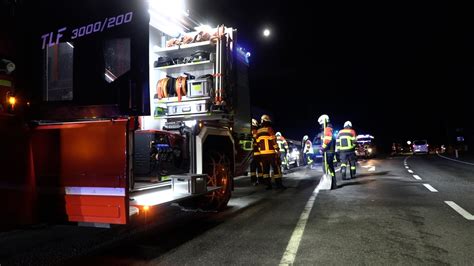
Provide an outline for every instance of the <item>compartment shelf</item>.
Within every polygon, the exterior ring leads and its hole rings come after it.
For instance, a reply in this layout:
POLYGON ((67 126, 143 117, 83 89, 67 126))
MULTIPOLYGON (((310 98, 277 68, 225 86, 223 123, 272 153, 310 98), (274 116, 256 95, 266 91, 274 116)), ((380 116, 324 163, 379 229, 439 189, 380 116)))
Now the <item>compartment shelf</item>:
POLYGON ((178 72, 183 72, 180 70, 193 71, 203 69, 205 68, 205 65, 209 64, 213 64, 213 62, 209 60, 204 61, 192 63, 182 64, 165 66, 153 68, 156 70, 166 70, 170 69, 174 71, 176 70, 178 72))
POLYGON ((165 48, 161 48, 154 50, 154 53, 159 55, 163 55, 171 57, 190 56, 194 51, 199 50, 203 50, 209 52, 215 52, 215 43, 210 41, 205 41, 203 42, 193 43, 170 47, 165 48))
MULTIPOLYGON (((171 97, 159 99, 153 99, 153 102, 156 104, 175 103, 179 102, 178 101, 178 97, 174 96, 175 97, 171 97)), ((191 97, 183 96, 181 100, 181 102, 193 101, 204 100, 208 100, 212 98, 208 96, 200 97, 191 97)))

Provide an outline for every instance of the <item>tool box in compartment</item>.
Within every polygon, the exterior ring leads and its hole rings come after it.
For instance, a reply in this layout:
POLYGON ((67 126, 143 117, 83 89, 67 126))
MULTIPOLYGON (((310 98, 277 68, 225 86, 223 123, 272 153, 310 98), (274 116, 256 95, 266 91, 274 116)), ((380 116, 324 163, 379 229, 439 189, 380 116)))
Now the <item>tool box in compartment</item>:
POLYGON ((195 174, 191 175, 171 175, 172 182, 172 186, 173 192, 177 193, 188 194, 201 194, 207 192, 207 175, 203 174, 195 174))

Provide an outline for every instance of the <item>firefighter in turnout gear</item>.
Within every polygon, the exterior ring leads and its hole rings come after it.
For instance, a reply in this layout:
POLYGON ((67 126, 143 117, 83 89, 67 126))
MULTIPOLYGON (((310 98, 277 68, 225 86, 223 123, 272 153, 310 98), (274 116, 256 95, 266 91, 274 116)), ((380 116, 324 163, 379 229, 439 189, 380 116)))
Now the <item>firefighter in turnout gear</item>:
POLYGON ((318 117, 318 122, 321 126, 322 130, 321 141, 321 149, 323 153, 323 170, 326 175, 330 175, 332 179, 331 185, 331 189, 337 188, 337 184, 334 167, 335 145, 335 140, 333 137, 333 130, 332 126, 329 121, 329 117, 325 114, 318 117))
POLYGON ((259 126, 258 122, 256 119, 252 119, 252 124, 251 128, 253 141, 253 156, 252 161, 250 167, 250 171, 251 181, 254 186, 260 184, 258 183, 263 183, 263 169, 261 160, 260 155, 259 147, 257 141, 257 132, 259 128, 259 126))
POLYGON ((275 134, 279 150, 280 154, 280 165, 286 167, 284 168, 289 169, 289 162, 288 158, 289 152, 289 147, 288 143, 284 137, 282 136, 281 132, 278 132, 275 134))
POLYGON ((341 169, 342 179, 345 180, 346 178, 346 173, 347 163, 349 163, 350 169, 350 176, 351 178, 355 177, 356 171, 356 157, 355 153, 356 143, 356 133, 352 128, 352 124, 349 120, 344 123, 344 129, 340 130, 337 136, 336 141, 336 151, 339 155, 341 163, 341 169))
POLYGON ((271 125, 271 118, 267 115, 263 115, 261 118, 261 126, 257 133, 257 141, 260 153, 260 157, 263 165, 263 177, 264 181, 267 185, 266 190, 272 189, 272 185, 270 177, 270 167, 273 167, 274 176, 276 187, 282 189, 286 187, 282 185, 282 180, 281 167, 277 164, 278 156, 278 151, 279 151, 274 131, 271 125))
POLYGON ((303 147, 303 155, 305 163, 310 167, 314 161, 313 160, 313 156, 314 152, 313 148, 312 143, 309 139, 308 135, 304 135, 302 143, 303 147))

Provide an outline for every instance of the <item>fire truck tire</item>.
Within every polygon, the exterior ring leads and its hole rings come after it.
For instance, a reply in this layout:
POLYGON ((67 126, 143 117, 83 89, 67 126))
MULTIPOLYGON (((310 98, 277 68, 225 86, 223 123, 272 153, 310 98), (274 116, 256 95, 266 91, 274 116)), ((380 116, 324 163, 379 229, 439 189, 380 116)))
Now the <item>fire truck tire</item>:
POLYGON ((229 158, 225 154, 215 153, 211 153, 207 159, 204 171, 208 176, 208 181, 207 183, 208 187, 215 187, 219 186, 221 189, 212 192, 206 195, 203 200, 203 208, 210 210, 221 210, 225 208, 231 196, 232 184, 232 179, 231 164, 229 158))

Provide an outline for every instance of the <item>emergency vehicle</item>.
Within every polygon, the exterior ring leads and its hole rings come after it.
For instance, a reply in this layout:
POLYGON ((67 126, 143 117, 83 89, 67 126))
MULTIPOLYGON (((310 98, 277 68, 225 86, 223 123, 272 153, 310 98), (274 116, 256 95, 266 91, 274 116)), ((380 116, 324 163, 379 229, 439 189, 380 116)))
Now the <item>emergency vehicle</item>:
POLYGON ((131 219, 143 217, 144 213, 153 211, 156 206, 177 202, 202 208, 221 210, 228 204, 233 188, 233 178, 247 168, 251 150, 250 117, 250 104, 247 74, 249 53, 238 46, 236 29, 222 25, 211 27, 202 25, 195 21, 183 1, 146 0, 68 1, 31 1, 20 10, 19 16, 32 21, 32 13, 44 15, 44 19, 25 25, 24 41, 29 41, 32 47, 28 57, 31 83, 29 97, 17 98, 17 104, 25 107, 24 112, 11 112, 7 122, 0 121, 1 145, 5 149, 13 152, 9 160, 1 159, 1 186, 3 200, 18 203, 16 210, 30 217, 22 221, 39 221, 47 212, 68 221, 86 224, 127 224, 131 219))

